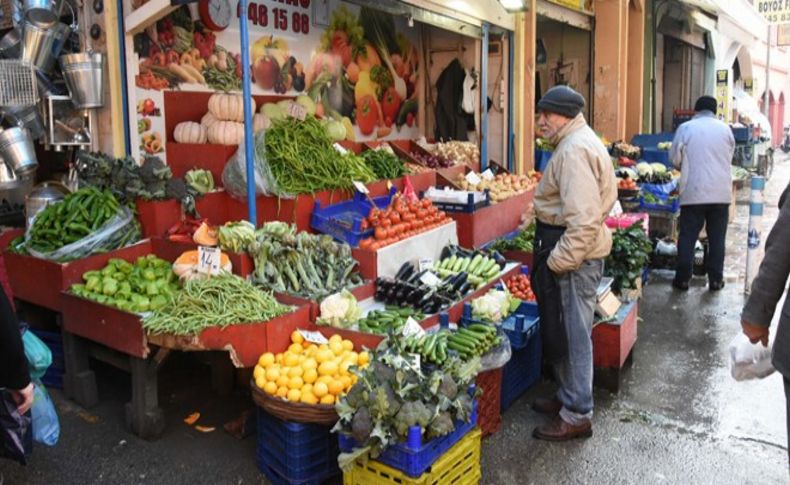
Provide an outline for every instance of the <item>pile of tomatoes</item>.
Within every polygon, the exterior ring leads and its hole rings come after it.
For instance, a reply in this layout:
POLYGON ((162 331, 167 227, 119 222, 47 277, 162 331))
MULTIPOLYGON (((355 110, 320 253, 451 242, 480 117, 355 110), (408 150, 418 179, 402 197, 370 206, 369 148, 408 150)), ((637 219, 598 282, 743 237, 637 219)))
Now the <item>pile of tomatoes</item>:
POLYGON ((512 295, 517 298, 524 301, 535 301, 535 296, 531 288, 530 278, 524 274, 518 274, 507 280, 505 284, 512 295))
POLYGON ((622 190, 638 190, 638 187, 636 183, 633 179, 629 178, 625 178, 620 180, 618 184, 618 188, 622 190))
POLYGON ((447 214, 433 205, 430 199, 407 201, 397 195, 392 203, 385 209, 373 208, 362 223, 361 229, 374 228, 374 237, 360 241, 359 248, 365 250, 376 251, 381 248, 423 232, 430 230, 451 221, 447 214))

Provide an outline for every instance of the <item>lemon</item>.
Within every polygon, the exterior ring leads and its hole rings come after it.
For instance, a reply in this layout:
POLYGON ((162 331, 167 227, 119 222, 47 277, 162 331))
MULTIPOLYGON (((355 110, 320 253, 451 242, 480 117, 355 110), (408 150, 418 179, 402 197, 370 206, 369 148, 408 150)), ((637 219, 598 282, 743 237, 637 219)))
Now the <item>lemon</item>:
POLYGON ((348 361, 345 361, 340 364, 340 374, 343 375, 347 375, 349 372, 349 368, 352 364, 348 361))
POLYGON ((277 392, 278 388, 277 384, 273 382, 266 382, 264 386, 263 387, 264 392, 265 392, 270 395, 274 395, 277 392))
POLYGON ((318 369, 318 373, 323 376, 332 376, 337 372, 338 368, 337 364, 333 361, 327 361, 320 364, 318 369))
POLYGON ((302 378, 298 376, 289 379, 288 386, 288 388, 292 390, 295 389, 299 389, 303 386, 304 382, 302 378))
POLYGON ((276 385, 279 387, 287 387, 290 380, 290 378, 286 375, 281 375, 276 381, 276 385))
POLYGON ((333 380, 329 385, 328 387, 329 393, 335 396, 336 396, 342 393, 344 388, 342 381, 338 380, 333 380))
POLYGON ((292 353, 298 355, 302 353, 304 349, 303 348, 300 344, 293 343, 295 344, 291 344, 288 348, 288 351, 292 353))
POLYGON ((333 334, 329 339, 329 341, 330 343, 335 342, 342 342, 342 336, 341 336, 338 334, 333 334))
POLYGON ((310 384, 315 383, 318 377, 318 374, 316 369, 315 368, 311 368, 304 371, 303 378, 304 382, 310 384))
POLYGON ((318 404, 319 400, 318 399, 315 395, 311 393, 307 393, 303 392, 301 396, 301 402, 306 404, 310 404, 313 405, 318 404))
POLYGON ((288 392, 288 388, 285 386, 279 386, 277 390, 276 394, 275 394, 277 397, 286 398, 288 392))
POLYGON ((305 383, 301 389, 301 391, 303 394, 308 393, 312 393, 313 385, 308 383, 305 383))
POLYGON ((330 375, 321 375, 317 380, 317 382, 321 382, 328 386, 329 384, 333 379, 334 378, 330 375))
POLYGON ((327 395, 329 391, 326 383, 319 381, 314 384, 312 390, 313 394, 318 398, 322 398, 327 395))
POLYGON ((281 353, 277 354, 275 359, 276 363, 282 363, 283 359, 283 355, 284 354, 281 353))
POLYGON ((346 375, 342 375, 339 379, 342 385, 344 391, 346 391, 350 389, 352 385, 352 378, 346 375))
POLYGON ((285 365, 289 367, 293 367, 298 365, 299 361, 298 354, 288 352, 288 353, 285 354, 284 361, 285 365))
POLYGON ((261 376, 265 378, 266 371, 267 370, 259 365, 256 365, 253 372, 253 378, 257 380, 261 376))
POLYGON ((358 358, 358 364, 361 366, 368 364, 370 360, 369 355, 367 351, 364 351, 359 353, 358 358))
POLYGON ((303 368, 299 366, 297 366, 291 368, 288 374, 289 377, 302 377, 304 372, 303 368))
POLYGON ((255 383, 258 388, 263 389, 264 387, 268 382, 265 378, 265 376, 262 376, 255 379, 255 383))
POLYGON ((267 353, 262 354, 259 359, 258 363, 261 367, 266 368, 275 363, 275 356, 271 352, 267 352, 267 353))
POLYGON ((273 367, 269 367, 265 372, 265 377, 267 381, 276 381, 280 375, 280 373, 279 369, 273 367))
POLYGON ((342 341, 342 345, 345 351, 353 351, 354 347, 354 343, 347 339, 343 339, 342 341))
POLYGON ((307 357, 301 364, 301 365, 304 370, 313 369, 317 369, 318 364, 315 359, 311 357, 307 357))
POLYGON ((301 398, 301 391, 298 389, 290 389, 287 393, 287 399, 292 402, 299 402, 301 398))
POLYGON ((328 348, 324 349, 319 349, 316 355, 316 361, 319 363, 323 363, 332 360, 335 356, 333 352, 328 348))
POLYGON ((296 344, 300 344, 304 342, 305 341, 303 336, 298 330, 294 330, 292 333, 290 338, 292 343, 296 344))
POLYGON ((330 341, 329 346, 330 349, 335 356, 338 356, 342 354, 344 350, 343 346, 341 341, 330 341))
POLYGON ((330 394, 327 394, 320 399, 320 403, 323 404, 334 404, 335 400, 334 396, 330 394))
POLYGON ((353 365, 358 365, 359 363, 359 354, 356 352, 352 351, 347 354, 344 358, 344 360, 349 362, 353 365))

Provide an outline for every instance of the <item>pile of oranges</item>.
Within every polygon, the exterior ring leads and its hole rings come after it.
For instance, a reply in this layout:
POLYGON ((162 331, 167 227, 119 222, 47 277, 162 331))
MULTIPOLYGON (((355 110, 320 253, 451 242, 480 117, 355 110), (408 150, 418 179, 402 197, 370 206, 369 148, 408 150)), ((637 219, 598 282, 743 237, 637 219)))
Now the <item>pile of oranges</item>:
POLYGON ((352 341, 344 339, 339 335, 331 336, 327 344, 319 345, 306 341, 300 332, 294 331, 291 335, 291 344, 285 352, 275 354, 268 352, 261 355, 253 373, 253 377, 257 386, 268 394, 293 402, 299 402, 307 404, 334 404, 339 397, 348 392, 356 382, 357 376, 348 371, 351 366, 366 367, 369 361, 369 354, 365 351, 356 353, 352 341))

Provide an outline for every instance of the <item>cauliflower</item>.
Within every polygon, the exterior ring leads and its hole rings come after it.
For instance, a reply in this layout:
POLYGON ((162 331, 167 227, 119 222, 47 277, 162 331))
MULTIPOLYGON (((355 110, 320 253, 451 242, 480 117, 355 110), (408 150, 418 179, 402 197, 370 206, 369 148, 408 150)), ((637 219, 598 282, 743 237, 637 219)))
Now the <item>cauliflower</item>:
POLYGON ((338 328, 348 328, 358 321, 361 316, 361 311, 353 294, 344 289, 341 292, 331 295, 322 301, 320 305, 320 311, 321 317, 316 321, 320 325, 327 325, 338 328))
POLYGON ((510 298, 508 292, 501 290, 492 290, 483 296, 472 301, 472 309, 474 317, 481 318, 487 321, 495 323, 499 323, 510 314, 510 298))

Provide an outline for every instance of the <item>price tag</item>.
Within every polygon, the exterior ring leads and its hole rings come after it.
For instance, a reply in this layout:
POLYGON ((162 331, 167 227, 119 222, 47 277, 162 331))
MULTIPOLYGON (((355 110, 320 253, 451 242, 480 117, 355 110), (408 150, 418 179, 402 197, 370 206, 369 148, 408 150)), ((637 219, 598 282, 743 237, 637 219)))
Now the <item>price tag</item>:
POLYGON ((484 171, 481 175, 482 179, 490 181, 495 179, 494 175, 490 168, 484 171))
POLYGON ((407 365, 417 372, 420 372, 421 368, 421 355, 414 353, 406 354, 403 358, 407 361, 407 365))
POLYGON ((338 143, 334 143, 333 146, 337 152, 344 156, 347 154, 348 154, 348 150, 338 143))
POLYGON ((467 182, 472 185, 476 185, 480 184, 481 180, 481 179, 478 175, 478 174, 473 171, 467 174, 465 178, 466 178, 467 182))
POLYGON ((617 217, 623 214, 623 210, 619 200, 617 200, 614 205, 609 214, 609 215, 613 217, 617 217))
POLYGON ((425 330, 420 326, 418 322, 411 317, 409 317, 406 321, 402 330, 403 336, 408 337, 413 336, 420 337, 425 334, 425 330))
POLYGON ((317 331, 298 330, 305 340, 312 343, 319 345, 328 343, 328 340, 324 336, 324 335, 317 331))
POLYGON ((368 189, 365 185, 360 182, 356 181, 352 182, 357 191, 358 191, 363 194, 369 194, 369 190, 368 189))
POLYGON ((214 247, 198 246, 198 264, 197 269, 198 273, 213 275, 211 274, 218 274, 220 269, 220 261, 221 253, 219 248, 214 247))
POLYGON ((418 267, 420 272, 424 270, 429 269, 433 266, 433 262, 434 262, 432 258, 421 258, 418 263, 418 267))
POLYGON ((435 275, 432 272, 428 271, 421 276, 420 281, 424 284, 428 286, 433 287, 437 286, 441 283, 441 279, 440 279, 435 275))
POLYGON ((306 109, 300 104, 295 102, 291 102, 288 106, 288 115, 292 117, 301 121, 305 120, 307 113, 306 109))

